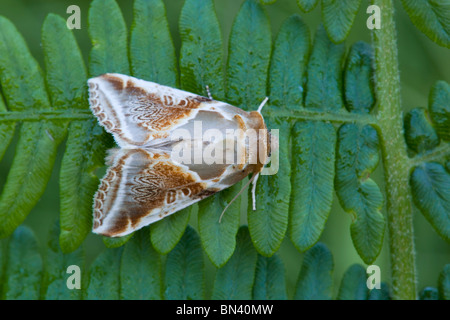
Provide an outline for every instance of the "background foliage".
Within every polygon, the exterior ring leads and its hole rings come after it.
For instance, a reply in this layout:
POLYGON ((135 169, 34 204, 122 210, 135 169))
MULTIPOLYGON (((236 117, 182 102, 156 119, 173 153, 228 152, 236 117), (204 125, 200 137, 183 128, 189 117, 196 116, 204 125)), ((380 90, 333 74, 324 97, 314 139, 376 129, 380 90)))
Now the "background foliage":
MULTIPOLYGON (((8 268, 4 268, 4 277, 14 283, 14 277, 25 273, 29 282, 23 283, 23 288, 10 288, 7 280, 3 286, 4 298, 137 298, 292 298, 372 297, 370 293, 360 289, 365 280, 364 268, 357 264, 374 262, 381 266, 383 280, 390 281, 385 248, 378 254, 384 239, 380 230, 375 231, 377 245, 352 239, 350 231, 359 228, 340 207, 352 212, 355 203, 346 203, 343 188, 334 195, 332 179, 321 224, 325 223, 327 212, 331 211, 321 242, 306 253, 299 253, 315 243, 321 233, 296 243, 283 236, 288 224, 287 205, 291 190, 279 190, 276 207, 270 199, 271 188, 282 184, 291 175, 286 164, 275 178, 280 181, 259 181, 258 192, 263 210, 240 214, 239 201, 227 212, 222 226, 216 226, 221 206, 237 192, 239 185, 219 195, 151 227, 151 247, 146 233, 138 232, 124 247, 103 251, 104 245, 98 236, 89 235, 81 248, 77 249, 90 229, 90 216, 81 213, 89 208, 77 191, 81 184, 87 194, 92 193, 103 170, 93 171, 102 164, 104 148, 112 143, 93 121, 78 120, 67 126, 52 122, 30 122, 17 129, 11 145, 1 163, 0 185, 4 185, 15 151, 24 153, 33 151, 20 145, 34 146, 32 139, 46 144, 30 163, 43 170, 40 192, 29 194, 22 192, 21 196, 37 204, 23 223, 35 231, 20 227, 7 243, 3 240, 8 268), (65 287, 65 274, 60 272, 69 264, 85 266, 91 270, 90 282, 86 274, 83 292, 68 292, 65 287), (241 279, 234 266, 243 266, 256 273, 241 279), (22 270, 12 262, 26 259, 29 268, 22 270), (136 282, 156 284, 142 289, 131 284, 136 282), (60 211, 61 234, 54 222, 60 211), (109 287, 118 290, 101 290, 106 278, 109 287), (279 249, 270 259, 257 254, 253 245, 261 254, 270 255, 279 249), (59 192, 64 200, 59 206, 55 200, 59 192), (188 221, 197 231, 189 227, 182 238, 183 231, 188 221), (105 274, 101 271, 105 265, 113 267, 105 274), (180 278, 180 267, 186 271, 185 278, 180 278), (58 243, 70 254, 63 255, 58 243), (203 264, 206 269, 206 280, 202 276, 203 264), (238 226, 249 223, 250 230, 238 226), (150 274, 142 270, 162 270, 150 274), (50 262, 45 265, 40 253, 50 262), (63 178, 76 175, 77 180, 63 178), (286 282, 287 290, 278 284, 286 282), (185 282, 184 291, 177 290, 185 282), (17 250, 23 257, 13 255, 17 250), (275 230, 264 229, 273 225, 275 230)), ((205 84, 210 85, 214 97, 250 110, 255 108, 261 98, 270 92, 271 106, 268 112, 276 115, 277 106, 301 103, 302 95, 296 97, 288 82, 283 89, 276 77, 291 55, 282 44, 293 43, 296 54, 306 58, 312 45, 312 59, 297 59, 291 62, 300 64, 295 70, 309 70, 312 75, 320 73, 314 66, 314 58, 319 68, 329 59, 318 50, 320 45, 332 52, 336 66, 344 62, 346 48, 344 44, 333 45, 324 32, 338 29, 325 23, 325 29, 319 27, 321 11, 317 8, 307 15, 303 14, 293 1, 280 0, 264 9, 251 0, 239 10, 241 1, 214 1, 218 19, 211 1, 199 7, 197 1, 190 1, 181 9, 182 1, 166 1, 168 21, 158 20, 164 10, 160 1, 147 1, 154 10, 148 10, 144 1, 137 1, 133 14, 130 2, 96 1, 87 15, 89 3, 80 1, 82 12, 82 29, 71 34, 61 27, 66 21, 55 15, 46 16, 50 11, 66 17, 65 9, 70 3, 37 0, 32 5, 17 1, 0 3, 0 13, 12 21, 24 36, 31 53, 45 71, 45 83, 49 94, 38 91, 45 87, 38 67, 29 56, 19 58, 31 63, 24 70, 32 70, 32 76, 16 74, 15 77, 23 77, 43 109, 87 108, 84 87, 85 77, 112 71, 129 74, 203 94, 205 84), (156 69, 151 62, 158 59, 166 64, 156 69), (303 32, 293 40, 289 28, 303 32), (249 57, 242 68, 237 67, 243 56, 249 57), (294 13, 301 14, 303 21, 295 17, 283 21, 294 13), (294 42, 310 37, 315 41, 310 43, 294 42), (70 50, 75 44, 75 37, 82 51, 70 50), (286 95, 276 95, 284 90, 290 93, 286 102, 286 95), (63 91, 59 86, 63 81, 68 86, 63 91), (148 31, 158 27, 154 37, 148 31), (244 30, 252 29, 251 37, 244 30), (269 78, 267 92, 265 75, 269 78), (128 59, 127 38, 130 46, 128 59), (174 45, 171 50, 171 33, 174 45)), ((428 92, 438 79, 449 81, 448 50, 438 47, 413 27, 400 7, 397 16, 403 103, 405 110, 428 105, 428 92)), ((438 285, 438 273, 442 293, 446 277, 442 267, 449 262, 449 246, 438 237, 421 214, 414 214, 415 221, 420 288, 438 285)), ((363 132, 361 143, 368 145, 367 155, 378 154, 376 133, 363 126, 345 125, 338 131, 339 142, 336 156, 337 186, 353 175, 374 171, 377 161, 373 159, 369 167, 339 174, 347 165, 338 152, 345 152, 346 138, 350 143, 363 132)), ((365 24, 366 14, 360 9, 346 43, 348 49, 355 39, 371 42, 365 24)), ((379 222, 368 224, 384 228, 381 215, 383 182, 376 170, 369 188, 379 188, 371 209, 379 222)), ((320 88, 320 79, 309 79, 305 104, 313 107, 324 94, 312 88, 320 88)), ((305 145, 301 138, 316 125, 305 123, 294 127, 299 149, 305 145)), ((9 105, 12 99, 31 98, 16 93, 2 85, 9 105)), ((293 188, 291 214, 305 212, 294 201, 300 197, 293 188)), ((268 119, 270 124, 288 132, 289 128, 275 116, 268 119)), ((321 145, 334 136, 334 129, 319 128, 323 135, 321 145)), ((15 165, 24 180, 27 176, 28 163, 15 165)), ((344 99, 339 92, 330 96, 342 99, 331 104, 335 108, 343 107, 344 99)), ((362 45, 355 45, 348 55, 358 57, 358 51, 368 50, 362 45)), ((416 152, 433 145, 432 137, 428 143, 409 143, 417 146, 416 152)), ((103 240, 108 247, 117 247, 126 240, 103 240)), ((344 28, 334 35, 336 41, 343 40, 349 31, 344 28)), ((291 224, 287 234, 309 234, 291 224)), ((292 178, 302 183, 309 175, 296 177, 295 161, 292 178)), ((294 83, 303 81, 300 72, 291 76, 294 83)), ((18 109, 30 101, 14 101, 18 109)), ((25 202, 7 195, 17 205, 25 202)), ((409 119, 421 118, 413 111, 409 119)), ((23 190, 24 183, 17 183, 17 190, 23 190)), ((25 46, 20 41, 7 46, 25 46)), ((434 169, 425 167, 418 175, 434 169)), ((347 58, 347 70, 351 69, 351 60, 347 58)), ((343 81, 336 70, 336 81, 343 81)), ((316 185, 327 187, 321 180, 316 185)))

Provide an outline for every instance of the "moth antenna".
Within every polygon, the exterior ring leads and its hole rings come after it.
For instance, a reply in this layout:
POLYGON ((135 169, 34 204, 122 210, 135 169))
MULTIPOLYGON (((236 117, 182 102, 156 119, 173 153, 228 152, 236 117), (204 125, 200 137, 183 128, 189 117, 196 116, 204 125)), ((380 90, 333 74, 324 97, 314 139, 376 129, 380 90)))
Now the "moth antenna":
POLYGON ((205 86, 208 96, 209 99, 213 100, 212 96, 210 92, 209 86, 207 85, 205 85, 205 86))
POLYGON ((252 183, 252 197, 253 211, 257 210, 256 209, 256 184, 260 173, 258 171, 253 180, 253 176, 252 178, 253 182, 252 183))
POLYGON ((258 112, 260 113, 263 107, 269 99, 270 98, 266 97, 265 98, 260 105, 257 110, 257 112, 258 112))
POLYGON ((221 222, 221 220, 225 212, 228 208, 241 194, 250 184, 254 180, 257 175, 253 175, 251 179, 249 179, 247 183, 245 185, 239 192, 227 205, 224 209, 220 216, 219 221, 220 224, 221 222))

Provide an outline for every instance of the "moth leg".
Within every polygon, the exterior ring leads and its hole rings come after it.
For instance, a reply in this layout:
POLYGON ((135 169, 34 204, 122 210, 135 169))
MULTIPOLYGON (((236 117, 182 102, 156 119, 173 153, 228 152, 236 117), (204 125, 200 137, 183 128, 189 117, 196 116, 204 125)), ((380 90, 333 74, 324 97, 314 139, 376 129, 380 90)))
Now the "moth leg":
POLYGON ((209 86, 207 85, 205 85, 205 86, 208 96, 209 99, 213 100, 212 96, 210 92, 209 86))
POLYGON ((259 175, 259 173, 257 173, 253 179, 252 184, 252 199, 253 209, 255 212, 256 208, 256 183, 258 179, 259 175))
MULTIPOLYGON (((250 184, 256 178, 257 178, 254 174, 251 179, 248 180, 248 181, 235 197, 229 202, 222 212, 219 219, 219 223, 220 223, 223 216, 225 212, 228 208, 240 195, 250 184)), ((254 205, 255 207, 255 204, 254 205)))

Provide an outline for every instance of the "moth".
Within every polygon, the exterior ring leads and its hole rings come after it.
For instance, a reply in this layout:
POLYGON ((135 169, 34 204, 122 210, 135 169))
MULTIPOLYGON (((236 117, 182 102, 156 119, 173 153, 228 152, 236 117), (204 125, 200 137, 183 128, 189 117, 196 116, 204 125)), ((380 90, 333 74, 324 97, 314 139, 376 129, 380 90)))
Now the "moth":
POLYGON ((88 79, 90 109, 107 132, 112 134, 119 148, 111 149, 106 161, 109 166, 94 197, 93 214, 93 232, 112 237, 123 236, 163 218, 233 185, 253 173, 246 186, 253 182, 253 207, 256 207, 254 197, 256 181, 264 166, 269 160, 271 149, 271 137, 260 111, 267 98, 261 104, 257 111, 247 112, 224 102, 213 100, 208 92, 209 98, 126 75, 111 73, 88 79))

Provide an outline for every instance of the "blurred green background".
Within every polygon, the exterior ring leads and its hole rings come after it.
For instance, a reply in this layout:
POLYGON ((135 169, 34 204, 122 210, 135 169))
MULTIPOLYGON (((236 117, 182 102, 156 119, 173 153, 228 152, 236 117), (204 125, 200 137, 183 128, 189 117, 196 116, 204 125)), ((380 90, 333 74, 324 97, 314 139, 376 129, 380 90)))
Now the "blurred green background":
MULTIPOLYGON (((450 81, 450 51, 435 44, 414 27, 398 1, 394 1, 397 6, 396 16, 397 20, 399 59, 402 85, 402 100, 405 111, 418 106, 427 106, 429 88, 438 80, 450 81)), ((67 18, 66 8, 73 3, 81 7, 81 30, 73 30, 87 64, 89 52, 91 46, 87 30, 87 13, 91 0, 0 0, 0 14, 11 20, 22 34, 27 42, 32 54, 43 67, 43 54, 41 48, 41 26, 48 12, 55 13, 67 18)), ((436 286, 438 275, 445 264, 450 263, 450 245, 439 238, 420 212, 414 211, 414 218, 416 246, 417 250, 418 286, 419 290, 426 286, 436 286)), ((349 215, 341 210, 335 197, 334 206, 321 239, 333 253, 335 265, 335 292, 337 292, 343 273, 353 263, 362 263, 353 246, 349 231, 351 220, 349 215)), ((45 246, 49 229, 59 214, 59 192, 58 185, 59 159, 45 193, 24 223, 32 228, 40 241, 41 249, 45 246)), ((273 38, 275 37, 283 21, 292 14, 296 13, 302 16, 309 27, 312 35, 321 21, 320 5, 306 15, 296 6, 296 0, 279 0, 274 4, 265 7, 271 21, 273 38)), ((282 257, 286 270, 289 297, 291 298, 303 257, 286 238, 278 254, 282 257)), ((243 0, 215 0, 217 14, 222 29, 225 49, 233 20, 243 0)), ((346 43, 348 48, 355 41, 362 40, 370 42, 370 33, 366 26, 366 20, 368 16, 365 12, 369 2, 364 1, 346 43)), ((170 27, 177 52, 180 47, 180 38, 178 34, 178 20, 183 0, 165 0, 170 27)), ((84 244, 89 264, 104 247, 100 237, 92 234, 84 244)), ((390 281, 389 276, 390 272, 388 250, 388 235, 386 230, 383 251, 375 263, 381 267, 383 281, 390 281)), ((14 155, 16 136, 0 165, 0 187, 3 186, 14 155)), ((132 12, 133 0, 117 0, 122 10, 129 29, 132 22, 132 12)), ((212 265, 205 256, 208 271, 207 278, 210 291, 214 275, 212 265)), ((381 163, 374 176, 379 185, 383 186, 381 163)), ((62 143, 59 152, 60 159, 65 147, 62 143)), ((196 215, 192 215, 191 224, 195 226, 196 215)), ((242 223, 245 223, 245 215, 242 215, 242 223)))

